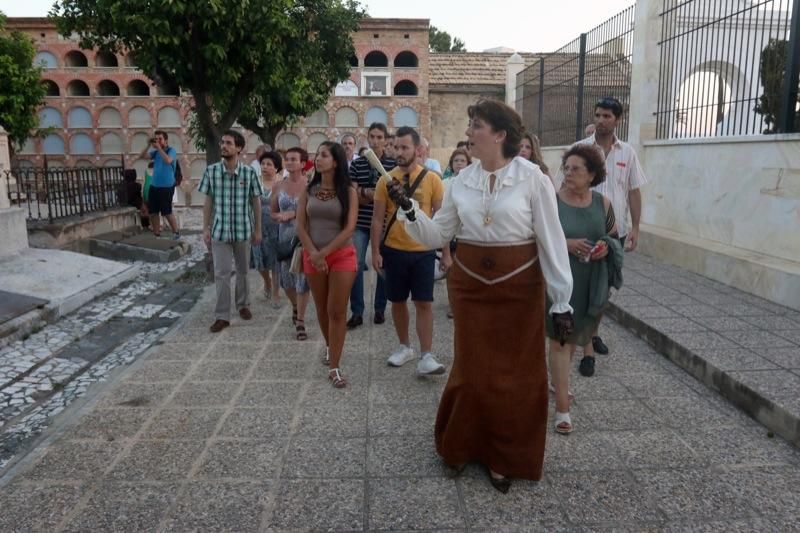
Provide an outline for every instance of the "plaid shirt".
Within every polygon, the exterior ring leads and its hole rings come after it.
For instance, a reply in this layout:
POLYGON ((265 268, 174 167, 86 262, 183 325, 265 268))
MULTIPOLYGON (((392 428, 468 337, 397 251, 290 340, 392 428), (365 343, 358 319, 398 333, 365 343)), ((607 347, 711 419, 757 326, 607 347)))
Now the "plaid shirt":
POLYGON ((214 208, 211 229, 211 236, 213 240, 221 242, 238 242, 250 240, 254 225, 252 207, 252 198, 261 196, 263 192, 260 181, 252 167, 239 162, 233 175, 227 171, 223 162, 218 162, 207 167, 199 186, 198 190, 212 198, 214 208))

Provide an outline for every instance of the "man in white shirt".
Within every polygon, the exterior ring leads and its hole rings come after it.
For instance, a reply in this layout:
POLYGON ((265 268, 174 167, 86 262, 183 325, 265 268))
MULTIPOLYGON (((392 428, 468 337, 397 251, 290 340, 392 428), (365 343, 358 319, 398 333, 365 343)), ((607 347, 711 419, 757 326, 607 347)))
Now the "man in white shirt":
POLYGON ((348 170, 350 165, 357 157, 356 150, 356 138, 352 133, 346 133, 341 136, 340 143, 345 150, 347 160, 348 170))
POLYGON ((420 144, 418 148, 418 161, 420 165, 434 171, 441 176, 442 174, 442 169, 439 161, 428 157, 429 153, 429 143, 427 139, 421 136, 420 140, 420 144))
POLYGON ((272 146, 265 144, 261 144, 256 150, 255 157, 253 161, 251 162, 251 166, 259 178, 261 175, 261 165, 260 158, 263 154, 267 152, 272 151, 272 146))
MULTIPOLYGON (((619 140, 615 134, 615 128, 622 117, 623 109, 619 99, 607 96, 596 103, 594 113, 594 133, 577 143, 595 145, 605 156, 607 179, 593 189, 609 198, 614 211, 621 243, 626 251, 634 251, 638 243, 642 201, 640 188, 648 182, 632 145, 619 140), (631 216, 631 225, 628 227, 628 211, 631 216)), ((605 355, 610 351, 595 331, 591 345, 584 346, 584 354, 590 356, 595 352, 605 355)), ((555 182, 557 191, 563 181, 563 173, 559 170, 555 182)), ((580 368, 581 374, 589 376, 593 374, 593 368, 580 368)))

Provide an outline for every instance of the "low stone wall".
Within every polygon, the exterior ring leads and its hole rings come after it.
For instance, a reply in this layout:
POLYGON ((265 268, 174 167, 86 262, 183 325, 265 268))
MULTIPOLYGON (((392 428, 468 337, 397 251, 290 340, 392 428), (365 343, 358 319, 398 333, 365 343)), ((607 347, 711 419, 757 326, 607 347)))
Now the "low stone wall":
POLYGON ((25 211, 17 207, 10 207, 8 208, 0 209, 0 257, 8 256, 20 252, 28 247, 28 240, 25 211))
POLYGON ((123 207, 62 220, 52 224, 44 223, 29 224, 28 231, 28 238, 31 247, 38 248, 62 249, 70 248, 78 241, 86 240, 96 235, 139 225, 138 212, 134 207, 123 207))

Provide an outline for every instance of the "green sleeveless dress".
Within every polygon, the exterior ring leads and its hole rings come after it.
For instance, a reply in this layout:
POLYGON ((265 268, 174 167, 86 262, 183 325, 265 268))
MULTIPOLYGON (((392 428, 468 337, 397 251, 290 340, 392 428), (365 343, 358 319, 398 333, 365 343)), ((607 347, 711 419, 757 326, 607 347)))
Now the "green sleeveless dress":
MULTIPOLYGON (((575 326, 573 334, 569 338, 567 342, 580 346, 589 343, 593 332, 599 321, 599 317, 589 316, 588 311, 590 296, 590 280, 593 269, 599 265, 598 261, 583 262, 570 253, 569 258, 571 271, 573 278, 573 289, 570 303, 572 307, 575 326)), ((603 196, 599 193, 592 191, 592 203, 586 207, 574 207, 566 204, 557 196, 557 203, 560 220, 566 239, 586 239, 596 242, 607 234, 606 225, 606 217, 603 196)), ((546 327, 548 338, 555 338, 551 317, 549 312, 552 302, 548 296, 547 303, 546 327)))

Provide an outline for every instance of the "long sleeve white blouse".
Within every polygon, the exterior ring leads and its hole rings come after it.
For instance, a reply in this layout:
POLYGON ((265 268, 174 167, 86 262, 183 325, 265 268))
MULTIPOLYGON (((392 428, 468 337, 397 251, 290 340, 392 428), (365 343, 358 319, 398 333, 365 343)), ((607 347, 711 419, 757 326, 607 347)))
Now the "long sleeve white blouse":
POLYGON ((420 210, 415 211, 416 221, 409 221, 401 209, 398 213, 398 221, 403 221, 408 235, 430 248, 440 248, 456 237, 467 241, 494 243, 512 243, 533 239, 537 241, 539 259, 546 283, 548 295, 553 302, 550 313, 573 311, 569 303, 573 285, 565 237, 559 219, 555 194, 551 181, 537 166, 522 158, 516 156, 509 164, 493 172, 485 171, 479 163, 474 163, 448 181, 442 205, 431 220, 420 210), (488 183, 490 174, 496 175, 494 192, 489 194, 488 183), (491 224, 484 224, 485 216, 491 216, 491 224))

